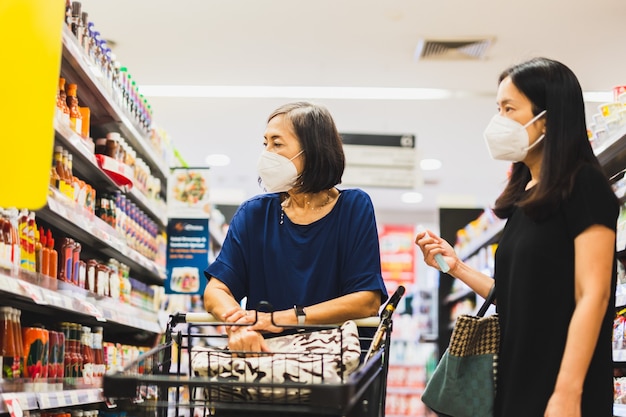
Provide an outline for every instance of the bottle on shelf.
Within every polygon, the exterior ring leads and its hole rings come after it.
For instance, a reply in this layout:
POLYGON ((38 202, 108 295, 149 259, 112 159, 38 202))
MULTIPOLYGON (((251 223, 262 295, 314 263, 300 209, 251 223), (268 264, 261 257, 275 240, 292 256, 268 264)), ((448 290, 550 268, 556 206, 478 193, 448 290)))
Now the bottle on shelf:
POLYGON ((67 105, 67 97, 65 87, 66 82, 65 78, 61 77, 59 79, 57 99, 57 114, 60 119, 65 125, 69 126, 70 120, 69 113, 69 108, 67 105))
POLYGON ((80 350, 82 357, 82 373, 85 383, 91 383, 94 376, 95 376, 94 367, 95 360, 93 351, 92 347, 93 343, 93 337, 91 332, 91 328, 82 325, 81 330, 80 346, 80 350))
POLYGON ((58 253, 55 248, 54 243, 54 238, 53 238, 50 230, 48 230, 46 235, 49 252, 49 276, 54 279, 57 279, 58 265, 58 253))
POLYGON ((50 277, 50 262, 51 252, 48 246, 48 239, 43 227, 39 227, 39 237, 41 249, 41 269, 40 273, 46 277, 50 277))
POLYGON ((58 275, 58 279, 62 281, 72 283, 73 265, 73 258, 74 240, 68 237, 65 237, 61 246, 60 252, 60 259, 58 275))
POLYGON ((14 332, 14 328, 12 318, 12 307, 0 307, 0 352, 2 373, 1 376, 2 379, 11 379, 20 377, 19 368, 20 359, 19 358, 19 353, 17 350, 16 334, 14 332))
POLYGON ((70 122, 70 126, 74 132, 82 136, 82 115, 79 108, 79 104, 77 94, 77 84, 69 84, 67 88, 67 104, 69 108, 70 122))
POLYGON ((24 349, 21 328, 21 310, 14 308, 13 307, 12 312, 13 326, 15 338, 16 345, 16 349, 18 357, 19 375, 22 376, 24 375, 24 349))
POLYGON ((103 376, 105 372, 105 367, 103 347, 103 327, 95 327, 92 329, 93 339, 94 368, 94 376, 103 376))

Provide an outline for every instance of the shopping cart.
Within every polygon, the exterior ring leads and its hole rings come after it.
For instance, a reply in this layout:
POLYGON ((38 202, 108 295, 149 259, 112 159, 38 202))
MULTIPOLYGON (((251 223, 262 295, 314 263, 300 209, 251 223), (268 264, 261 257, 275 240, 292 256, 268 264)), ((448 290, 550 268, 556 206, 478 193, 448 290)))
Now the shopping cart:
MULTIPOLYGON (((103 379, 103 394, 109 405, 131 412, 133 416, 296 416, 322 416, 379 417, 384 416, 389 351, 392 322, 391 317, 401 293, 391 308, 391 300, 380 316, 354 320, 358 327, 361 352, 357 369, 348 375, 343 366, 339 366, 339 381, 326 379, 323 372, 318 372, 315 381, 301 382, 285 379, 278 383, 265 381, 257 375, 244 372, 247 376, 238 375, 200 376, 192 367, 192 357, 205 350, 213 351, 212 345, 223 345, 226 337, 219 327, 227 324, 218 322, 208 313, 177 313, 170 316, 164 343, 144 354, 117 372, 108 372, 103 379)), ((285 356, 285 352, 229 352, 234 360, 253 358, 268 360, 285 356)), ((308 326, 284 326, 297 332, 320 331, 339 328, 339 326, 308 326)), ((311 356, 320 355, 319 364, 328 363, 321 356, 334 355, 342 362, 343 347, 340 343, 338 351, 306 355, 310 365, 311 356)))

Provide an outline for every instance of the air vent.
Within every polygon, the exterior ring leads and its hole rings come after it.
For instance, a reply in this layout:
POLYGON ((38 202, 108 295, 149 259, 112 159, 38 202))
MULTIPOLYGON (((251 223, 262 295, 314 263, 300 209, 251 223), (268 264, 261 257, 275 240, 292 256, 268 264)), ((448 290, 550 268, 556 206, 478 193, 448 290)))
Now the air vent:
POLYGON ((416 47, 415 60, 475 60, 484 59, 487 51, 493 42, 493 38, 486 38, 482 39, 462 40, 433 40, 421 39, 416 47))

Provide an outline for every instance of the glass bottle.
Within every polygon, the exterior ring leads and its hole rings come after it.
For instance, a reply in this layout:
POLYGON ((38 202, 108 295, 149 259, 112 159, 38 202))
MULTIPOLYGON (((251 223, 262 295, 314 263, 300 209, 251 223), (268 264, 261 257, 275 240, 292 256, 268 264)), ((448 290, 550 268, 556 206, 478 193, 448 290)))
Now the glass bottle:
POLYGON ((24 349, 22 336, 21 323, 21 310, 13 308, 13 319, 14 333, 16 342, 17 358, 19 365, 19 375, 22 376, 24 375, 24 349))
POLYGON ((94 327, 92 330, 93 339, 93 343, 94 365, 95 363, 94 372, 94 376, 103 376, 105 371, 104 355, 103 350, 103 327, 94 327))
POLYGON ((11 379, 15 377, 19 377, 19 357, 17 361, 15 359, 17 355, 14 329, 11 314, 12 316, 12 308, 8 307, 0 307, 0 329, 2 336, 0 347, 0 352, 2 371, 2 378, 7 378, 11 379), (17 368, 17 376, 16 373, 16 366, 17 368))
POLYGON ((82 135, 82 115, 79 109, 79 105, 77 95, 77 84, 69 84, 67 90, 67 104, 69 108, 70 126, 77 134, 82 135))
POLYGON ((84 326, 80 329, 82 330, 80 341, 80 350, 82 357, 82 374, 84 379, 88 384, 95 375, 94 370, 94 355, 92 347, 92 337, 91 328, 84 326))
POLYGON ((60 325, 61 332, 60 332, 63 336, 64 345, 62 361, 63 365, 63 371, 62 376, 67 378, 71 376, 71 367, 72 361, 70 339, 70 327, 71 323, 67 322, 61 322, 60 325))

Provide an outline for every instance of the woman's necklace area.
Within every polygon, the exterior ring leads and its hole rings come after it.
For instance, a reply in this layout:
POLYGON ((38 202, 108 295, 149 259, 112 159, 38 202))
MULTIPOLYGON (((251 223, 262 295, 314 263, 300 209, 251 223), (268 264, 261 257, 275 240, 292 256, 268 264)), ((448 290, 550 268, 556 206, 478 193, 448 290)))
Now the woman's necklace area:
MULTIPOLYGON (((333 199, 332 193, 330 188, 329 190, 326 190, 326 199, 320 204, 316 206, 311 205, 311 199, 308 199, 305 195, 305 210, 309 210, 315 213, 320 211, 330 203, 333 199)), ((288 208, 292 206, 292 200, 290 194, 281 204, 280 222, 281 226, 284 222, 284 212, 285 208, 288 208)))

